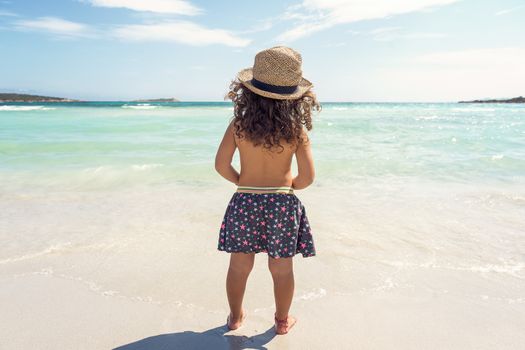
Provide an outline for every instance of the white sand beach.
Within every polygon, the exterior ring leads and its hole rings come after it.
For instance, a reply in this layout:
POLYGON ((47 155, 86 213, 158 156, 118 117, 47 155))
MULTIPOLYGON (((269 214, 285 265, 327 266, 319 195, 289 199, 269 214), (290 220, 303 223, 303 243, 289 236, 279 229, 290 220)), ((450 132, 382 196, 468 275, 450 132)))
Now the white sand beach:
POLYGON ((259 253, 246 290, 245 305, 248 315, 242 328, 229 332, 225 325, 228 309, 224 285, 229 255, 216 250, 218 226, 233 188, 226 184, 218 188, 205 187, 195 191, 173 187, 118 192, 108 196, 103 193, 4 195, 1 202, 2 229, 14 228, 21 238, 2 250, 16 249, 17 244, 35 245, 29 254, 0 260, 1 349, 406 349, 520 349, 525 343, 524 266, 479 259, 493 249, 480 240, 469 240, 466 226, 495 224, 495 220, 477 221, 478 215, 488 210, 483 203, 466 204, 477 213, 475 218, 466 216, 464 226, 443 220, 443 231, 430 235, 425 225, 444 219, 468 198, 468 190, 448 189, 456 197, 448 201, 443 191, 437 189, 427 206, 406 186, 404 193, 392 191, 384 195, 399 196, 397 205, 384 202, 384 198, 373 198, 361 188, 349 187, 343 192, 317 186, 296 193, 307 208, 319 255, 310 258, 294 257, 296 288, 291 312, 299 321, 288 335, 277 337, 273 331, 273 294, 271 277, 267 267, 267 255, 259 253), (54 244, 47 248, 23 239, 47 234, 54 244), (438 203, 440 207, 437 214, 431 206, 438 203), (469 246, 471 256, 464 256, 469 246))

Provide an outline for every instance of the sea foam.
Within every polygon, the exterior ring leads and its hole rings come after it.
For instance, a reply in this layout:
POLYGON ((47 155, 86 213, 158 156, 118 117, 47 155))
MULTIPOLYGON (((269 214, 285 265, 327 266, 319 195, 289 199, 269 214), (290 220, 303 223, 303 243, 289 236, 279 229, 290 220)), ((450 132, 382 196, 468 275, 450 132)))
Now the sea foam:
POLYGON ((45 110, 55 110, 56 108, 41 106, 19 106, 13 105, 15 106, 7 105, 3 105, 5 106, 0 106, 0 111, 26 111, 45 110))
POLYGON ((147 104, 139 104, 137 105, 123 105, 122 108, 127 109, 148 110, 160 108, 158 106, 147 104))

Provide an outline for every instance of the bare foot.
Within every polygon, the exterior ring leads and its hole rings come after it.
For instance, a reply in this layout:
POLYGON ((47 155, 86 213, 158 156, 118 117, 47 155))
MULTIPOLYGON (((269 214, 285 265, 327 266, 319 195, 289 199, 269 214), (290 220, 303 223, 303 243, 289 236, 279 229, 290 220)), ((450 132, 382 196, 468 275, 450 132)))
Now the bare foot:
POLYGON ((244 309, 242 310, 241 311, 241 316, 240 320, 236 320, 232 319, 232 315, 231 311, 227 318, 227 325, 230 330, 234 330, 239 328, 242 324, 246 316, 244 309))
POLYGON ((295 325, 297 321, 295 317, 288 315, 289 316, 285 319, 277 319, 276 315, 274 315, 275 325, 275 330, 277 334, 287 334, 290 329, 295 325))

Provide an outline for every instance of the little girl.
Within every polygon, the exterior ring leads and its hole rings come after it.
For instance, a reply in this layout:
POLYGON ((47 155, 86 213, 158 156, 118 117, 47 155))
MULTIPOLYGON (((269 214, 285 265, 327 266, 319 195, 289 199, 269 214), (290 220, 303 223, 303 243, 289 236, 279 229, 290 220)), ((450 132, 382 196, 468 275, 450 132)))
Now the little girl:
POLYGON ((314 168, 310 142, 306 130, 312 130, 312 110, 321 110, 315 95, 311 90, 313 84, 302 76, 302 59, 299 53, 288 47, 278 46, 260 52, 256 55, 253 67, 242 70, 231 84, 228 96, 234 103, 234 115, 225 133, 216 155, 215 170, 226 179, 238 186, 227 207, 219 233, 218 250, 231 253, 226 285, 230 313, 227 319, 228 328, 232 330, 240 327, 246 315, 242 303, 247 280, 254 263, 255 253, 267 252, 269 268, 273 278, 276 309, 274 316, 276 334, 286 334, 297 320, 288 314, 294 293, 294 280, 292 258, 298 252, 304 257, 316 256, 312 234, 304 206, 294 193, 294 189, 304 189, 314 181, 314 168), (241 166, 240 175, 231 164, 235 149, 239 149, 241 166), (298 175, 294 177, 291 172, 291 164, 294 153, 297 159, 298 175))

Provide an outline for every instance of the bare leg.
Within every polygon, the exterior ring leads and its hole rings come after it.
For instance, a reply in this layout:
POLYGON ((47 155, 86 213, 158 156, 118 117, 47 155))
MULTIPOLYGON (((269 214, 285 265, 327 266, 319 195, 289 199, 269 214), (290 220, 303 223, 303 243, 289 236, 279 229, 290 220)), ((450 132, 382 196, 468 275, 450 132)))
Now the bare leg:
POLYGON ((255 253, 244 253, 231 253, 230 262, 226 281, 226 285, 228 300, 231 312, 230 322, 233 329, 240 325, 243 315, 242 306, 243 298, 248 277, 254 265, 254 261, 255 253))
POLYGON ((271 272, 274 284, 274 292, 276 308, 275 318, 276 317, 281 320, 286 318, 289 324, 285 327, 278 327, 278 333, 286 333, 287 331, 296 321, 294 317, 288 315, 292 302, 294 291, 293 257, 276 259, 270 257, 268 262, 270 271, 271 272))

